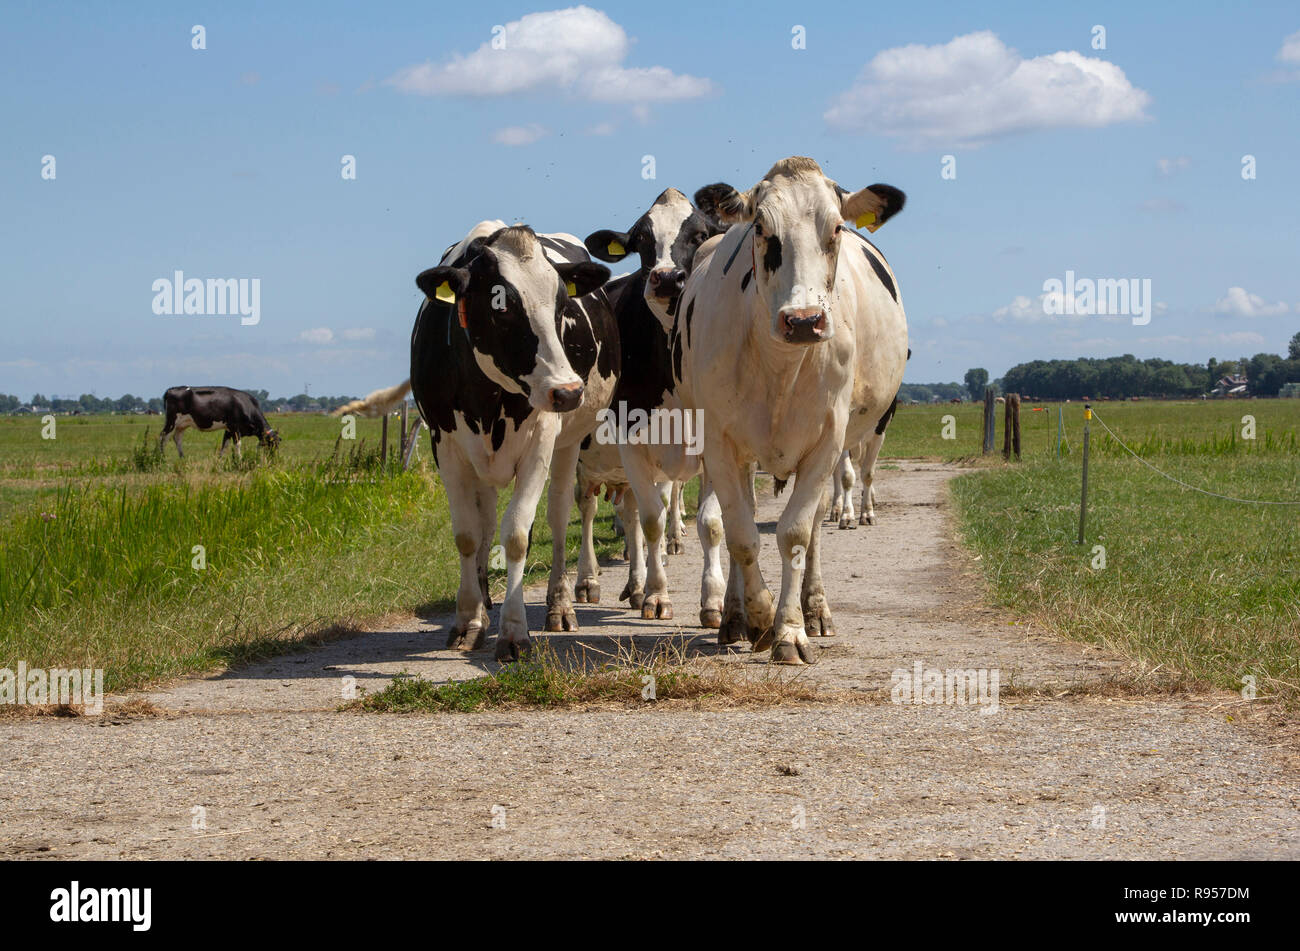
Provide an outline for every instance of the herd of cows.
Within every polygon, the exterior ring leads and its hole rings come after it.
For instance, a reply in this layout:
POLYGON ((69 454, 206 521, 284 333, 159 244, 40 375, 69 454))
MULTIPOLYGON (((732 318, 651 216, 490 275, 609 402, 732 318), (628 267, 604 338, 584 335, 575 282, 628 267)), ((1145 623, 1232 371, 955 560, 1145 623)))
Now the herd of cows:
MULTIPOLYGON (((698 534, 705 553, 699 620, 727 645, 745 640, 779 664, 812 663, 809 638, 835 632, 821 577, 818 527, 828 508, 842 528, 855 526, 854 486, 862 482, 862 523, 873 522, 871 476, 910 352, 898 285, 884 255, 856 229, 874 231, 904 207, 903 192, 880 183, 851 193, 827 177, 811 158, 793 157, 776 162, 760 182, 743 193, 721 182, 699 189, 693 201, 671 187, 626 231, 598 230, 586 238, 482 221, 415 279, 425 296, 412 331, 409 379, 337 411, 375 415, 389 411, 410 392, 431 434, 434 456, 447 494, 460 567, 456 615, 447 646, 480 650, 490 629, 488 577, 499 490, 515 485, 499 529, 508 579, 494 656, 513 661, 530 647, 522 580, 536 509, 545 488, 554 551, 547 593, 546 631, 577 630, 573 601, 595 603, 600 595, 592 532, 599 491, 615 502, 627 534, 630 576, 621 597, 648 618, 673 618, 663 555, 680 544, 680 484, 699 475, 698 534), (794 479, 775 532, 782 559, 781 587, 775 599, 759 570, 754 472, 770 472, 779 493, 794 479), (564 538, 575 496, 584 522, 575 586, 565 568, 564 538), (673 438, 644 439, 644 421, 663 417, 673 438), (606 265, 634 255, 641 267, 613 281, 606 265), (619 420, 642 420, 641 438, 625 421, 609 439, 610 407, 620 407, 619 420), (731 565, 725 576, 720 555, 724 538, 731 565)), ((273 445, 277 440, 252 396, 214 386, 168 390, 163 439, 188 427, 226 430, 226 441, 248 435, 273 445)))

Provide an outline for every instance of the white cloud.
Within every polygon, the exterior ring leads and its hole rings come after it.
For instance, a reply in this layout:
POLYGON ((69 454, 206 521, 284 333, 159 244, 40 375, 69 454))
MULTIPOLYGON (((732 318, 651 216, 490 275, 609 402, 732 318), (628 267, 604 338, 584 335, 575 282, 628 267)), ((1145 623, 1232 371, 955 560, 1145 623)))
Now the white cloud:
POLYGON ((1276 55, 1277 60, 1284 63, 1300 66, 1300 30, 1285 38, 1281 47, 1276 55))
POLYGON ((498 144, 515 147, 532 144, 548 134, 547 130, 540 125, 534 123, 522 126, 510 126, 499 129, 492 135, 492 140, 498 144))
POLYGON ((334 335, 332 329, 322 327, 320 328, 314 328, 303 331, 298 334, 298 340, 304 342, 322 345, 333 343, 334 335))
POLYGON ((1190 158, 1186 156, 1180 156, 1172 158, 1159 158, 1156 163, 1159 174, 1163 176, 1168 176, 1177 171, 1182 170, 1190 166, 1191 162, 1190 158))
POLYGON ((839 96, 824 117, 830 127, 844 131, 868 131, 899 138, 913 148, 937 144, 977 146, 1004 135, 1046 128, 1081 127, 1097 128, 1119 122, 1144 119, 1150 95, 1132 85, 1118 65, 1070 50, 1026 59, 1003 43, 991 30, 958 36, 946 44, 927 46, 916 44, 881 51, 866 65, 855 84, 839 96))
POLYGON ((365 328, 349 328, 342 331, 342 339, 349 341, 369 341, 375 339, 375 329, 367 327, 365 328))
POLYGON ((532 13, 506 24, 496 42, 504 41, 503 48, 494 48, 491 39, 467 55, 456 54, 441 63, 428 62, 404 68, 385 82, 404 92, 423 95, 502 96, 530 92, 560 92, 597 101, 651 102, 695 98, 709 94, 714 89, 709 79, 676 74, 665 67, 629 68, 622 66, 632 45, 624 29, 605 14, 584 5, 560 10, 532 13))
POLYGON ((1258 295, 1249 293, 1243 287, 1235 286, 1229 288, 1225 296, 1217 301, 1214 309, 1215 313, 1228 316, 1242 318, 1264 317, 1288 314, 1290 309, 1286 303, 1281 301, 1270 304, 1258 295))

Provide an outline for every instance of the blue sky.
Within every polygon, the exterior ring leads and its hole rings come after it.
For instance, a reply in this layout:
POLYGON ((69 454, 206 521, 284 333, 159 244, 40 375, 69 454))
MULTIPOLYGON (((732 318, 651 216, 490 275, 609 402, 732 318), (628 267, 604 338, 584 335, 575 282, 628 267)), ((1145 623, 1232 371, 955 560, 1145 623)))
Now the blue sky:
POLYGON ((809 154, 847 188, 885 181, 907 191, 907 209, 873 236, 895 267, 910 322, 910 382, 957 380, 973 365, 997 375, 1023 359, 1128 354, 1194 361, 1281 351, 1300 326, 1300 122, 1300 9, 1293 4, 1086 3, 1071 12, 1050 4, 747 3, 743 14, 697 3, 603 4, 560 16, 561 3, 385 4, 51 4, 7 1, 0 13, 0 218, 4 281, 0 392, 155 396, 176 383, 221 383, 284 394, 364 392, 406 376, 409 332, 421 296, 412 278, 481 218, 524 220, 543 232, 626 228, 665 186, 688 192, 719 179, 747 188, 780 156, 809 154), (1073 270, 1079 277, 1150 279, 1157 308, 1145 327, 1125 317, 1051 317, 1042 312, 1043 283, 1073 270), (180 269, 189 277, 260 279, 261 322, 250 327, 231 317, 155 315, 152 284, 180 269), (356 180, 340 176, 342 156, 356 156, 356 180), (1242 179, 1242 156, 1255 156, 1256 178, 1242 179), (193 25, 204 26, 206 50, 192 49, 193 25), (955 156, 956 178, 942 179, 943 155, 955 156), (496 26, 505 26, 506 50, 490 48, 496 26), (805 27, 806 49, 792 49, 793 27, 805 27), (655 179, 642 178, 643 156, 654 155, 655 179), (41 177, 45 155, 55 157, 55 178, 41 177), (1105 50, 1093 49, 1096 25, 1105 28, 1105 50))

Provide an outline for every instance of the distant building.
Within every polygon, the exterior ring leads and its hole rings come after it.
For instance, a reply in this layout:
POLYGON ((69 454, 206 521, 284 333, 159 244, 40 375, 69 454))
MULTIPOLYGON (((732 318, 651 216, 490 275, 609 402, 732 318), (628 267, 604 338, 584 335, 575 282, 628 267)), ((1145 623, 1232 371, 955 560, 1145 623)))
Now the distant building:
POLYGON ((1220 378, 1219 382, 1211 389, 1211 395, 1215 397, 1240 397, 1247 394, 1248 386, 1247 377, 1243 374, 1231 374, 1220 378))

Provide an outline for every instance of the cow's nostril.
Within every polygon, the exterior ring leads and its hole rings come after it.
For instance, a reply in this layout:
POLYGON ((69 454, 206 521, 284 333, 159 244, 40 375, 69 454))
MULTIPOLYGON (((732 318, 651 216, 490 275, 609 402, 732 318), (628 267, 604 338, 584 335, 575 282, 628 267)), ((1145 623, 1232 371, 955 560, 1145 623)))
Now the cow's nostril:
POLYGON ((552 388, 550 394, 552 407, 557 411, 563 412, 574 409, 580 404, 584 391, 584 386, 580 383, 552 388))

